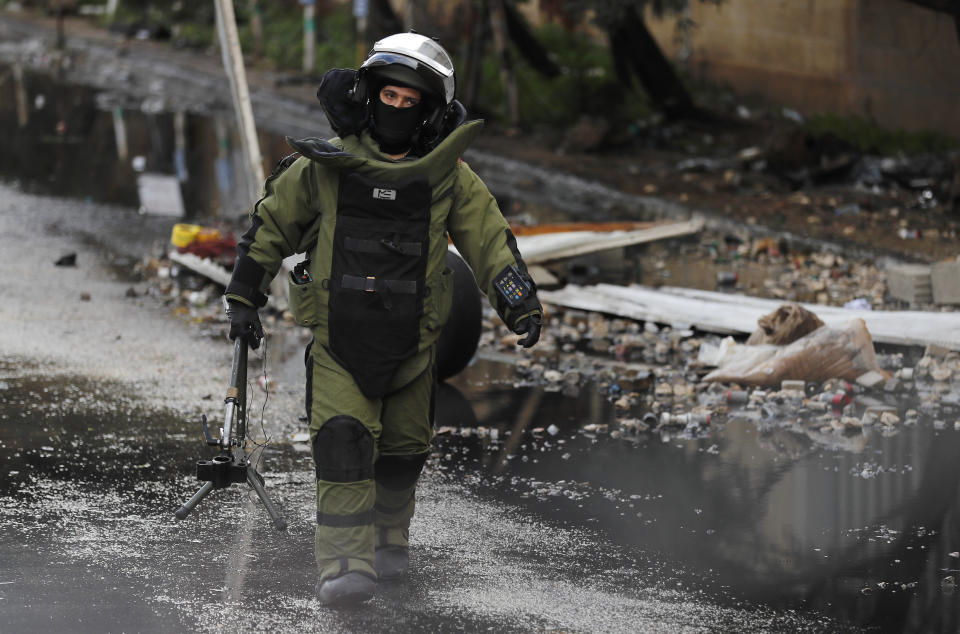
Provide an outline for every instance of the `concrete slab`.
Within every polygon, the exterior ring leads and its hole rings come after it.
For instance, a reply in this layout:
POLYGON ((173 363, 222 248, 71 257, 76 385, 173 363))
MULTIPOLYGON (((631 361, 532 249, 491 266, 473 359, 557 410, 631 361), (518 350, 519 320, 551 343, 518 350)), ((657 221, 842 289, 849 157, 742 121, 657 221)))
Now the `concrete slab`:
POLYGON ((906 264, 893 266, 887 269, 887 285, 890 296, 910 304, 929 303, 933 301, 931 278, 931 267, 927 265, 906 264))
POLYGON ((960 304, 960 261, 935 263, 931 268, 931 285, 933 301, 938 304, 960 304))

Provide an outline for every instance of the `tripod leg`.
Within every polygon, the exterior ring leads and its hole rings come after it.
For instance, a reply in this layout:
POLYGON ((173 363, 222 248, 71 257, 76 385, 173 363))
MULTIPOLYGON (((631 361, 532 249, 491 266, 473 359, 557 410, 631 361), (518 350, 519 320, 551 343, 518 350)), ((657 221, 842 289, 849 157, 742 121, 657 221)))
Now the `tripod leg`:
POLYGON ((268 497, 260 481, 260 476, 252 466, 247 469, 247 482, 256 492, 266 509, 273 522, 274 526, 278 531, 284 531, 287 527, 287 523, 280 515, 268 497))
POLYGON ((213 490, 214 486, 213 482, 208 481, 198 490, 196 494, 176 511, 175 515, 178 520, 184 519, 193 509, 197 504, 201 501, 213 490))

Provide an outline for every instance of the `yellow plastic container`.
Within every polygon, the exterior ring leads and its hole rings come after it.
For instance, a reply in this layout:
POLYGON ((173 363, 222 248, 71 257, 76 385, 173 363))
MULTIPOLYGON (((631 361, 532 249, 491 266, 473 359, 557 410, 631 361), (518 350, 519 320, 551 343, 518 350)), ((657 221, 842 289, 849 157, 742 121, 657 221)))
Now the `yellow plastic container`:
POLYGON ((218 240, 222 238, 221 232, 215 228, 204 227, 197 233, 195 240, 198 242, 206 242, 218 240))
POLYGON ((186 247, 195 241, 204 227, 198 225, 184 224, 177 223, 173 227, 171 237, 171 242, 174 246, 181 247, 186 247))

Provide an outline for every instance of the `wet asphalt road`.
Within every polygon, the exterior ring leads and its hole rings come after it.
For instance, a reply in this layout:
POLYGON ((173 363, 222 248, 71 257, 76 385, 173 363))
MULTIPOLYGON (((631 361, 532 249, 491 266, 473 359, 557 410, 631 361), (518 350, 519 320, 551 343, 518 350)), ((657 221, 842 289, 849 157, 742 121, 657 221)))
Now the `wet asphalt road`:
POLYGON ((414 571, 408 583, 382 586, 378 598, 361 610, 325 610, 312 599, 312 476, 309 454, 288 445, 266 453, 267 488, 291 524, 286 534, 272 531, 260 505, 238 488, 215 493, 184 523, 174 522, 171 511, 197 487, 186 474, 198 446, 193 435, 170 431, 184 426, 176 417, 108 403, 115 386, 99 386, 82 378, 25 378, 21 368, 5 363, 1 368, 5 389, 2 459, 11 468, 2 488, 4 533, 0 571, 4 631, 158 631, 410 631, 741 631, 792 630, 807 620, 788 615, 718 607, 701 591, 676 579, 677 570, 638 548, 619 544, 586 527, 564 526, 523 508, 476 494, 451 470, 433 461, 421 490, 414 525, 414 571))
MULTIPOLYGON (((191 473, 194 460, 206 456, 196 421, 199 412, 216 413, 228 370, 230 348, 224 341, 211 339, 154 297, 127 297, 132 284, 106 246, 123 253, 139 251, 164 228, 125 209, 30 195, 0 186, 0 272, 8 299, 0 308, 0 526, 0 632, 300 631, 781 631, 837 629, 833 619, 749 602, 713 572, 618 536, 616 523, 572 508, 568 515, 534 504, 525 490, 531 477, 517 470, 518 485, 503 482, 511 470, 482 468, 505 450, 519 465, 530 464, 519 444, 508 442, 511 404, 503 401, 503 388, 528 401, 545 397, 539 389, 514 389, 491 373, 513 372, 504 364, 480 362, 459 377, 461 389, 446 389, 439 405, 441 422, 456 425, 474 415, 480 424, 505 427, 500 442, 484 444, 442 436, 424 477, 412 530, 414 570, 407 584, 381 586, 377 599, 361 610, 331 611, 313 600, 312 532, 313 496, 311 458, 306 448, 283 440, 300 410, 299 385, 278 390, 264 411, 264 429, 275 438, 262 457, 267 489, 290 523, 287 533, 276 533, 250 492, 236 487, 213 494, 188 520, 176 523, 171 514, 198 486, 191 473), (65 252, 77 252, 78 267, 62 269, 51 264, 65 252)), ((557 500, 615 500, 610 491, 555 478, 557 500)), ((565 430, 584 421, 568 415, 565 430)))

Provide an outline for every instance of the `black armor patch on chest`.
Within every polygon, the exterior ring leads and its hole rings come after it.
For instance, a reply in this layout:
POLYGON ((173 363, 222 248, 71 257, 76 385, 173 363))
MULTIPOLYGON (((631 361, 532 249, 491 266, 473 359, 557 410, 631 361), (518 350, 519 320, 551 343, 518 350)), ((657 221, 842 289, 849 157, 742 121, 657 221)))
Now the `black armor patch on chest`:
POLYGON ((429 186, 425 180, 419 180, 390 183, 378 182, 355 172, 341 176, 339 196, 338 216, 349 216, 373 219, 392 220, 429 220, 431 191, 429 186))
POLYGON ((329 316, 331 349, 367 396, 379 396, 385 392, 399 364, 417 352, 424 297, 429 236, 431 189, 426 180, 396 181, 373 180, 355 171, 341 175, 331 266, 329 316))

